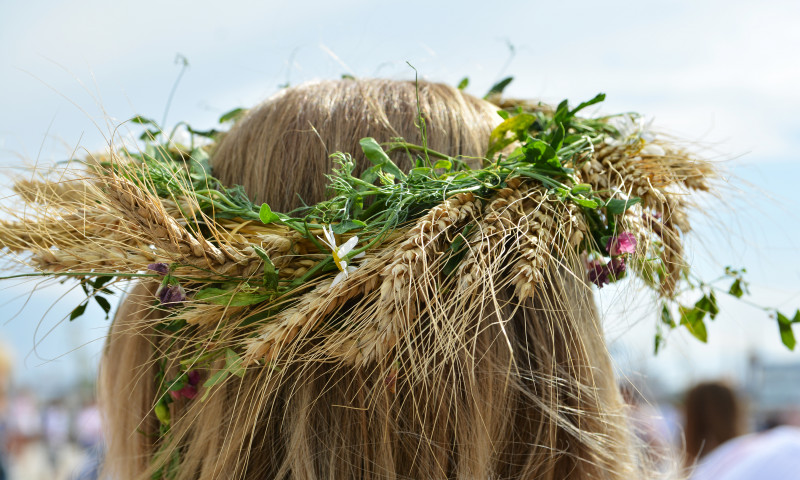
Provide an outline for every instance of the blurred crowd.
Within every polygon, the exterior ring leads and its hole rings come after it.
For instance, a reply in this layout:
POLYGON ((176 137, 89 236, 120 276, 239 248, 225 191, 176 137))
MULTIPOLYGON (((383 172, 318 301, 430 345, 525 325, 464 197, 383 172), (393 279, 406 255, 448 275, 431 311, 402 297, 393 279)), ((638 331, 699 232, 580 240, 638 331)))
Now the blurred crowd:
POLYGON ((642 459, 663 478, 687 478, 691 480, 759 480, 763 479, 800 480, 800 398, 778 408, 766 412, 753 405, 753 396, 725 381, 711 381, 697 384, 674 398, 658 402, 645 398, 641 390, 630 384, 622 385, 622 392, 628 406, 629 417, 643 452, 642 459))
POLYGON ((25 480, 88 480, 98 478, 97 466, 101 460, 103 440, 101 417, 92 394, 71 392, 63 397, 45 399, 39 397, 33 390, 23 389, 6 396, 3 419, 0 425, 0 440, 3 446, 1 457, 2 471, 0 479, 25 480))
MULTIPOLYGON (((649 396, 647 383, 624 382, 621 387, 638 445, 642 446, 642 461, 661 478, 697 480, 721 480, 800 479, 800 398, 791 388, 800 387, 793 378, 800 375, 800 363, 792 367, 760 371, 781 373, 771 376, 783 382, 783 388, 764 374, 750 380, 748 388, 721 381, 699 383, 676 395, 649 396), (781 401, 775 394, 780 391, 788 392, 781 401)), ((9 390, 9 369, 0 354, 0 480, 98 480, 103 451, 102 424, 92 385, 87 384, 58 396, 46 397, 30 389, 9 390)))

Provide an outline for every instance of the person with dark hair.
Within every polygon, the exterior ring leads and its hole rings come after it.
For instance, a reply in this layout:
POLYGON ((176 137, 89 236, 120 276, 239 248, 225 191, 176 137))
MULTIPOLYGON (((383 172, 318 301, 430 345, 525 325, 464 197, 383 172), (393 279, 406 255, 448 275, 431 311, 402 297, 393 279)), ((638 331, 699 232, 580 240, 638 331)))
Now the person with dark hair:
POLYGON ((685 425, 687 460, 692 468, 691 480, 754 480, 769 479, 792 480, 800 479, 800 429, 793 427, 778 427, 765 432, 745 435, 743 404, 733 389, 727 383, 709 382, 697 385, 688 392, 685 403, 686 416, 685 425))

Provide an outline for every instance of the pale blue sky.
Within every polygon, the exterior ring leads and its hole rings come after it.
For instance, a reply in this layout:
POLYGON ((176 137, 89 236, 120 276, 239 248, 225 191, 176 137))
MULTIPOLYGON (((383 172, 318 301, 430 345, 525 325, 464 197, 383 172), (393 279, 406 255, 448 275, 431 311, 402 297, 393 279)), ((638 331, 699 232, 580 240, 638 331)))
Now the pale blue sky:
MULTIPOLYGON (((78 143, 89 150, 102 148, 114 125, 138 113, 160 119, 179 68, 173 62, 178 52, 191 62, 174 97, 167 124, 186 119, 199 128, 210 127, 220 114, 236 106, 250 106, 275 92, 280 84, 351 75, 411 78, 410 61, 423 77, 453 84, 469 75, 471 92, 480 95, 501 76, 515 75, 509 94, 556 102, 566 97, 579 102, 601 91, 608 95, 601 112, 637 111, 655 118, 656 127, 696 143, 706 155, 725 161, 741 187, 746 180, 756 186, 724 192, 726 209, 715 208, 710 223, 723 233, 711 236, 712 227, 697 228, 707 239, 691 252, 699 270, 711 275, 720 270, 709 261, 749 267, 755 301, 792 310, 800 305, 800 261, 796 255, 800 222, 794 197, 800 172, 795 153, 800 149, 800 94, 799 2, 700 1, 518 2, 381 2, 352 0, 335 2, 74 1, 0 2, 0 166, 21 166, 21 158, 47 162, 66 158, 78 143)), ((655 316, 641 306, 621 313, 609 305, 630 304, 631 289, 604 293, 600 299, 613 347, 623 365, 643 363, 675 385, 717 373, 736 375, 747 351, 763 351, 775 358, 796 358, 781 351, 776 328, 762 313, 731 305, 710 328, 710 345, 699 345, 681 335, 672 336, 666 353, 653 360, 648 358, 655 316)), ((41 366, 33 355, 17 371, 35 383, 57 382, 74 376, 78 365, 97 357, 100 341, 41 366)), ((34 296, 28 309, 0 329, 0 333, 22 358, 31 352, 36 322, 61 291, 34 296)), ((75 326, 56 328, 40 349, 43 356, 56 357, 89 340, 102 338, 106 323, 95 314, 75 326)), ((48 314, 45 323, 52 326, 78 301, 75 296, 61 302, 61 312, 48 314)), ((27 285, 0 292, 5 297, 31 290, 27 285)))

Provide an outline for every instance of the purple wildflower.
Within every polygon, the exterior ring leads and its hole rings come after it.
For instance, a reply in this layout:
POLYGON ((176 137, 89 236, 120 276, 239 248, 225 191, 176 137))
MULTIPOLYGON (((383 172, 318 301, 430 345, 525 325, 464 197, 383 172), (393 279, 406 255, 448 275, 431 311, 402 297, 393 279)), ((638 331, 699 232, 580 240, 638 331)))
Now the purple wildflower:
POLYGON ((195 386, 199 383, 200 379, 200 374, 198 370, 193 370, 189 372, 188 371, 187 376, 190 384, 194 386, 195 386))
POLYGON ((617 236, 610 238, 606 246, 606 249, 611 257, 615 257, 623 254, 634 253, 637 241, 634 235, 627 232, 623 232, 617 236))
POLYGON ((597 260, 592 260, 588 265, 588 277, 589 281, 601 288, 606 284, 609 283, 609 271, 608 266, 597 260))
POLYGON ((619 279, 625 274, 626 270, 626 262, 624 257, 616 257, 611 260, 607 266, 610 275, 615 279, 619 279))
POLYGON ((148 264, 147 268, 152 271, 164 276, 168 274, 169 272, 169 266, 165 263, 151 263, 153 264, 148 264))
POLYGON ((156 295, 159 299, 162 306, 167 307, 174 307, 181 303, 187 299, 186 293, 182 286, 178 285, 163 285, 156 291, 156 295))

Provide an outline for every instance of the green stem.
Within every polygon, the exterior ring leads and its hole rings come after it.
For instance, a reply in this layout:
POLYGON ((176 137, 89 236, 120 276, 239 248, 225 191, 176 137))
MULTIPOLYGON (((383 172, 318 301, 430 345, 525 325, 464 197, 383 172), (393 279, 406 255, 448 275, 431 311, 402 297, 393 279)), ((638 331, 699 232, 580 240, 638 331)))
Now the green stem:
POLYGON ((420 151, 434 157, 447 160, 454 160, 453 158, 443 153, 418 145, 405 142, 395 142, 388 145, 386 150, 385 150, 387 154, 400 149, 416 151, 420 151))

